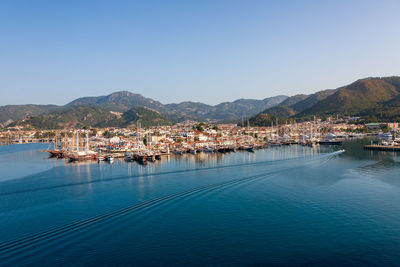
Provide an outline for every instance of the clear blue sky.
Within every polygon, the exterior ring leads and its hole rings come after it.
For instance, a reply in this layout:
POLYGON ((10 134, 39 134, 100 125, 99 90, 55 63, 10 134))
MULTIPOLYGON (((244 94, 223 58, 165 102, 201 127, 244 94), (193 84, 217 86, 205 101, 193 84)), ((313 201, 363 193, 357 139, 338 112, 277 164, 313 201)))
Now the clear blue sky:
POLYGON ((400 0, 322 1, 276 1, 234 0, 144 1, 39 1, 1 0, 0 5, 0 105, 33 103, 38 104, 54 103, 62 104, 81 96, 103 95, 120 90, 128 90, 167 103, 189 100, 214 104, 239 98, 263 98, 280 94, 310 93, 327 88, 335 88, 363 77, 400 75, 400 0))

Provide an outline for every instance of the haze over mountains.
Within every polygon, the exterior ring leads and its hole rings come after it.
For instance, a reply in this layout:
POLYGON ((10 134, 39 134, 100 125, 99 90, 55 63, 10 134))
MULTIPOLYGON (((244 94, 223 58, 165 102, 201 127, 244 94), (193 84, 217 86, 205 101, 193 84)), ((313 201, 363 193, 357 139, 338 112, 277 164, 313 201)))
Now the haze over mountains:
POLYGON ((23 124, 41 128, 73 126, 125 126, 133 124, 139 118, 146 118, 145 124, 149 125, 168 124, 189 119, 204 121, 224 122, 229 121, 237 122, 244 118, 249 118, 254 125, 268 125, 277 118, 295 119, 300 120, 310 118, 316 115, 322 117, 337 115, 360 116, 367 121, 389 121, 400 120, 400 77, 394 76, 392 77, 360 79, 351 84, 335 89, 324 90, 308 95, 297 95, 289 97, 281 95, 260 100, 250 99, 241 99, 231 102, 226 102, 213 106, 197 102, 184 102, 176 104, 163 104, 158 101, 126 91, 116 92, 106 96, 88 97, 79 98, 63 106, 47 105, 17 105, 0 107, 0 123, 8 124, 12 121, 24 120, 23 124))

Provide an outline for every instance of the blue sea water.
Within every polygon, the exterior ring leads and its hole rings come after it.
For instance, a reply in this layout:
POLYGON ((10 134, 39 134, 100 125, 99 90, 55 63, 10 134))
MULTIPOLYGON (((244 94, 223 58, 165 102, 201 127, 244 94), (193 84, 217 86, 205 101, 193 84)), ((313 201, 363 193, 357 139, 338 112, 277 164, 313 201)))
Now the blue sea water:
POLYGON ((329 266, 335 265, 358 266, 375 265, 400 266, 400 153, 365 151, 361 148, 367 140, 344 142, 345 153, 335 153, 340 147, 316 147, 288 146, 268 148, 254 153, 207 154, 172 156, 145 166, 117 159, 113 165, 105 163, 67 163, 63 160, 48 159, 46 153, 41 152, 48 145, 33 144, 5 146, 0 147, 0 265, 9 266, 29 265, 110 266, 133 265, 139 266, 180 265, 232 265, 329 266))

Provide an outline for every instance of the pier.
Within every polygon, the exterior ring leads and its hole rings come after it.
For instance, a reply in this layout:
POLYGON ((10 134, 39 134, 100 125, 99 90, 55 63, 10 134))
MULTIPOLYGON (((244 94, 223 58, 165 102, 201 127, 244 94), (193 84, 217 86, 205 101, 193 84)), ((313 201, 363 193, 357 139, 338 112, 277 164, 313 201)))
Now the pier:
POLYGON ((364 146, 364 149, 368 150, 372 150, 389 151, 400 152, 400 146, 396 146, 382 145, 368 145, 364 146))
POLYGON ((342 145, 342 141, 338 141, 334 140, 332 141, 319 141, 318 143, 321 145, 342 145))

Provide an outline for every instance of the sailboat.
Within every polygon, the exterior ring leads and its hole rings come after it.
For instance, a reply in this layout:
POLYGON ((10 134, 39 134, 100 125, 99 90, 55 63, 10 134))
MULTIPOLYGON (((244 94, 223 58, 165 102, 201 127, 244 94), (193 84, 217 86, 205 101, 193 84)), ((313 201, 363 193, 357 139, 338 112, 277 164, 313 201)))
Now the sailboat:
MULTIPOLYGON (((88 132, 86 132, 86 145, 85 147, 82 151, 80 145, 79 136, 80 132, 78 130, 76 133, 76 143, 75 141, 76 147, 72 149, 77 149, 68 155, 68 159, 71 161, 75 161, 92 160, 96 160, 98 156, 96 152, 90 150, 88 132)), ((73 142, 74 144, 75 133, 74 134, 73 138, 73 142)))
POLYGON ((61 149, 60 148, 58 143, 57 132, 56 133, 54 139, 54 145, 53 150, 47 149, 49 150, 45 150, 51 155, 48 155, 52 158, 62 158, 65 151, 61 149))

